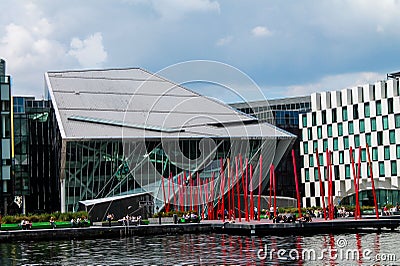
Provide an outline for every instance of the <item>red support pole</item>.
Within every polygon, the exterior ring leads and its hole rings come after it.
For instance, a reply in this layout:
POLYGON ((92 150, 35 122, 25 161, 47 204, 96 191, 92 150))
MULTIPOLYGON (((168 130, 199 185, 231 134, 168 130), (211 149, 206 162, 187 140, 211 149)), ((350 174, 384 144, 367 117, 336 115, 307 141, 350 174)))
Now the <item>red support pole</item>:
POLYGON ((166 212, 169 212, 170 210, 170 180, 169 176, 170 178, 170 174, 167 179, 168 191, 167 202, 168 200, 166 212))
POLYGON ((225 176, 224 173, 223 161, 221 157, 220 159, 221 171, 221 175, 220 190, 221 196, 220 194, 221 200, 221 211, 220 209, 222 216, 222 220, 225 221, 225 212, 224 195, 225 176))
POLYGON ((276 204, 277 206, 276 191, 276 183, 275 170, 274 165, 272 165, 273 181, 274 198, 274 217, 277 217, 277 211, 276 206, 277 208, 276 204))
POLYGON ((214 219, 214 193, 215 195, 214 191, 215 187, 214 188, 215 184, 215 174, 213 171, 212 176, 212 178, 210 186, 211 188, 210 187, 211 193, 211 218, 214 219))
POLYGON ((190 202, 190 211, 193 211, 193 181, 192 176, 190 171, 189 175, 190 181, 189 180, 190 186, 190 200, 189 198, 190 202))
POLYGON ((361 219, 361 214, 359 198, 359 183, 361 168, 361 146, 359 146, 359 154, 358 161, 357 178, 357 182, 356 199, 356 203, 358 218, 361 219))
POLYGON ((355 204, 354 219, 357 219, 358 217, 357 199, 358 195, 357 190, 357 176, 355 170, 355 166, 353 154, 353 150, 351 146, 350 147, 350 151, 349 149, 351 163, 353 176, 354 179, 353 180, 354 191, 356 200, 355 204))
POLYGON ((186 183, 187 179, 186 172, 184 172, 184 176, 182 184, 182 189, 183 187, 182 192, 183 200, 182 211, 185 211, 186 209, 186 196, 187 198, 186 191, 186 183))
POLYGON ((258 199, 258 204, 257 206, 258 210, 257 215, 258 221, 260 221, 261 215, 261 194, 262 178, 262 155, 260 155, 259 162, 260 168, 259 166, 260 171, 259 178, 259 182, 258 199))
POLYGON ((162 187, 163 197, 165 210, 167 211, 166 197, 165 192, 164 178, 162 175, 162 179, 161 181, 162 187))
POLYGON ((177 183, 178 189, 178 204, 177 209, 178 211, 181 210, 183 204, 182 203, 181 187, 181 175, 178 175, 178 179, 177 183))
POLYGON ((175 194, 176 195, 175 191, 175 187, 173 177, 171 172, 172 191, 173 191, 173 200, 174 206, 173 204, 173 209, 176 210, 176 198, 175 194))
POLYGON ((322 205, 324 218, 325 220, 327 219, 326 214, 325 202, 324 187, 321 173, 320 168, 320 164, 319 160, 318 149, 316 149, 316 159, 318 172, 318 176, 320 185, 320 193, 322 200, 322 205))
POLYGON ((298 182, 297 170, 296 163, 295 153, 293 149, 292 150, 292 158, 294 173, 296 189, 297 200, 298 210, 298 214, 300 219, 302 216, 301 208, 300 195, 299 187, 298 182))
POLYGON ((377 203, 375 187, 374 182, 373 176, 372 165, 369 151, 369 147, 367 143, 366 145, 367 153, 369 169, 370 171, 370 176, 372 188, 374 202, 376 215, 376 218, 379 219, 379 212, 377 203))
POLYGON ((253 168, 251 163, 250 166, 250 214, 251 218, 249 219, 254 219, 254 205, 253 188, 253 168))
POLYGON ((238 170, 238 160, 236 156, 235 158, 235 162, 236 178, 236 185, 237 197, 238 213, 239 222, 241 222, 241 212, 240 195, 239 181, 238 170))
POLYGON ((334 217, 334 204, 333 197, 334 193, 333 188, 333 184, 332 172, 333 174, 332 168, 332 164, 331 160, 332 156, 332 152, 330 151, 328 151, 329 155, 329 176, 331 191, 331 214, 332 220, 334 217))
POLYGON ((196 186, 192 189, 196 190, 194 192, 194 209, 198 215, 200 215, 199 210, 199 204, 198 200, 199 192, 199 176, 197 171, 196 176, 196 186))
POLYGON ((227 187, 228 191, 228 219, 230 219, 231 213, 231 182, 230 178, 231 179, 230 163, 230 159, 228 158, 227 158, 227 178, 228 182, 227 187))
POLYGON ((248 203, 248 160, 246 157, 245 164, 245 187, 244 191, 245 195, 245 209, 246 221, 249 221, 248 203))
POLYGON ((329 151, 330 150, 326 149, 326 158, 327 164, 326 178, 328 181, 328 209, 329 219, 332 220, 333 218, 331 214, 332 214, 331 210, 332 206, 332 183, 331 181, 329 171, 330 173, 330 160, 329 151))
POLYGON ((272 169, 272 165, 271 163, 269 172, 270 178, 269 177, 270 188, 269 186, 270 193, 269 198, 268 211, 272 210, 271 209, 272 203, 271 205, 272 201, 272 190, 273 184, 272 169))

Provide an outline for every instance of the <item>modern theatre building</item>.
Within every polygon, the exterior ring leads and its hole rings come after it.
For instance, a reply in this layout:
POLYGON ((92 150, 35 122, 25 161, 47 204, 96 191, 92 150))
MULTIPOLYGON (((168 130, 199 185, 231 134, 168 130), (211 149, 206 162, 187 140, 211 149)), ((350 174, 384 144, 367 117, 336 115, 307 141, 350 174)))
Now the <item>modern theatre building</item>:
POLYGON ((325 197, 328 190, 327 157, 326 150, 331 151, 331 157, 334 204, 355 205, 354 173, 358 174, 358 162, 360 157, 360 205, 374 206, 369 166, 368 153, 366 148, 368 143, 374 181, 376 190, 378 206, 382 207, 387 204, 395 204, 400 201, 399 177, 400 169, 400 103, 399 74, 391 74, 387 80, 378 82, 372 85, 365 85, 339 91, 317 93, 311 94, 311 112, 300 115, 300 128, 302 132, 302 139, 300 145, 300 152, 303 157, 302 181, 305 185, 305 197, 303 197, 303 206, 322 206, 322 202, 318 172, 317 155, 319 160, 321 174, 324 185, 325 197), (350 148, 354 150, 353 155, 355 166, 353 171, 350 148), (361 157, 359 154, 361 146, 361 157))
MULTIPOLYGON (((164 195, 168 180, 172 180, 175 186, 170 189, 176 191, 178 186, 185 186, 192 181, 197 182, 197 186, 205 186, 214 177, 215 197, 200 195, 198 205, 203 201, 212 201, 214 204, 219 192, 221 170, 234 166, 234 162, 240 158, 247 159, 254 169, 253 176, 258 176, 251 181, 253 190, 258 189, 259 161, 261 154, 264 167, 262 169, 262 186, 266 186, 269 178, 269 164, 277 164, 293 143, 296 137, 268 123, 262 123, 257 119, 238 111, 218 101, 205 97, 156 75, 139 68, 98 70, 51 72, 45 73, 45 85, 55 116, 55 129, 59 137, 53 148, 56 152, 53 159, 58 163, 55 179, 59 181, 60 208, 61 212, 77 210, 80 203, 101 201, 144 194, 150 194, 155 207, 164 208, 164 195)), ((222 193, 226 193, 239 179, 236 179, 229 184, 225 184, 222 193)), ((197 193, 204 193, 201 187, 197 193)))

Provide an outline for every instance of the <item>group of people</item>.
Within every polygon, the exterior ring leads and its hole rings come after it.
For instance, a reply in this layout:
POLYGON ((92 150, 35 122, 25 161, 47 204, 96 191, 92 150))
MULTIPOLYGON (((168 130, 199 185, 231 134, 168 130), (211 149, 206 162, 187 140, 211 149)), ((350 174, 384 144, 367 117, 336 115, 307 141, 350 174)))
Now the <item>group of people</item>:
POLYGON ((383 215, 387 216, 392 215, 400 211, 400 206, 398 202, 396 205, 397 206, 394 206, 390 208, 389 209, 386 205, 383 207, 382 214, 383 215))
POLYGON ((23 220, 25 219, 21 220, 20 225, 23 230, 31 229, 32 225, 32 223, 28 220, 23 220))
POLYGON ((71 223, 71 227, 80 227, 85 225, 83 224, 89 223, 89 222, 86 217, 81 218, 79 217, 77 218, 76 219, 76 220, 72 218, 70 222, 71 223))
POLYGON ((196 214, 198 213, 193 212, 189 212, 185 214, 184 214, 182 218, 183 219, 185 223, 194 222, 200 222, 200 217, 196 214))
POLYGON ((142 219, 142 217, 140 216, 131 216, 127 215, 118 220, 119 223, 124 226, 133 225, 138 225, 142 219))

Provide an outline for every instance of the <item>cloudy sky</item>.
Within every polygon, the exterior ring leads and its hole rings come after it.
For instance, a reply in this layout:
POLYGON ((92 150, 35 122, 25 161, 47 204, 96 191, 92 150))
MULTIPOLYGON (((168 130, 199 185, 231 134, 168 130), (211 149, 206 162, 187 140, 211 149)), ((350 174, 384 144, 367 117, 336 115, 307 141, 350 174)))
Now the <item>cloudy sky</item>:
POLYGON ((336 90, 384 79, 388 73, 400 70, 400 37, 399 0, 338 0, 334 1, 292 0, 273 1, 259 0, 254 1, 242 0, 50 0, 28 1, 24 0, 0 0, 1 11, 0 22, 0 57, 7 61, 7 73, 13 77, 13 95, 34 95, 41 98, 44 86, 43 73, 49 70, 67 70, 71 69, 140 67, 155 72, 174 64, 191 60, 211 60, 225 63, 242 71, 257 83, 267 98, 275 98, 310 94, 315 91, 336 90))

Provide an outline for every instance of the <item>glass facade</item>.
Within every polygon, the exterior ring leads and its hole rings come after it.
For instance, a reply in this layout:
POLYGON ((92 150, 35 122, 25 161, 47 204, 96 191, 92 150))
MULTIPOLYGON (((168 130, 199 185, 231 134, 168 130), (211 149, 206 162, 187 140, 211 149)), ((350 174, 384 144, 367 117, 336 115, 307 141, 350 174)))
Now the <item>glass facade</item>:
POLYGON ((10 76, 5 75, 5 61, 1 59, 0 63, 1 67, 0 78, 0 106, 1 110, 0 143, 1 164, 0 167, 0 213, 4 214, 9 212, 12 207, 13 198, 12 185, 12 168, 11 170, 12 162, 12 111, 11 107, 12 103, 11 98, 11 81, 10 76))
MULTIPOLYGON (((384 189, 376 189, 376 195, 378 208, 380 209, 389 204, 394 205, 396 205, 396 203, 400 203, 400 190, 384 189)), ((359 192, 360 204, 360 206, 374 206, 374 203, 373 194, 372 190, 364 190, 359 192)), ((351 195, 344 197, 341 202, 342 205, 355 205, 355 194, 351 194, 351 195)))

